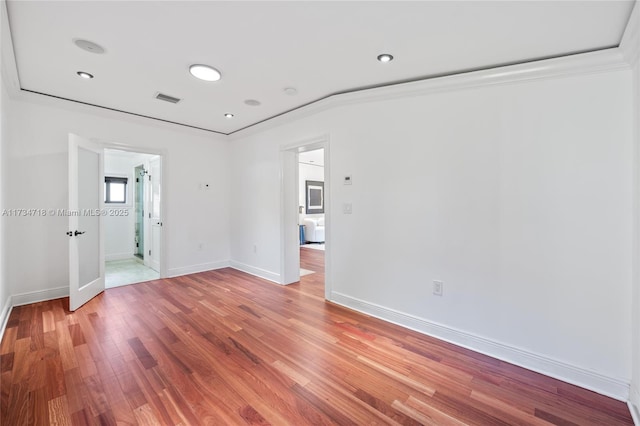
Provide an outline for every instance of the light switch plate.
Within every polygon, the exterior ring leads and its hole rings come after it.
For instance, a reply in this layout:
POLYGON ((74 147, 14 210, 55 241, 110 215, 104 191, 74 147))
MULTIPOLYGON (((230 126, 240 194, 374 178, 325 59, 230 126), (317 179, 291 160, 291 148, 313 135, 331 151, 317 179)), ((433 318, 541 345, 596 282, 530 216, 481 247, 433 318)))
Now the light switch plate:
POLYGON ((438 280, 433 280, 433 294, 437 296, 443 296, 443 282, 438 280))

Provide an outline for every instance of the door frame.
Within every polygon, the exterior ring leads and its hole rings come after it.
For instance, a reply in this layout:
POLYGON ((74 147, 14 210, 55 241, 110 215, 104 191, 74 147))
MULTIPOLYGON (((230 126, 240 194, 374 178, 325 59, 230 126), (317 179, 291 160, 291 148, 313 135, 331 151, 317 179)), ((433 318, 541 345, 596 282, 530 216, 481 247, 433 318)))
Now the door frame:
POLYGON ((104 149, 112 149, 134 153, 157 155, 160 157, 161 176, 161 186, 160 190, 161 198, 160 206, 162 218, 162 232, 160 242, 160 265, 159 278, 167 278, 167 256, 166 243, 168 224, 167 210, 166 207, 168 205, 167 200, 168 193, 165 182, 167 182, 168 170, 167 163, 167 151, 164 149, 158 149, 132 145, 95 139, 90 139, 99 144, 104 149))
MULTIPOLYGON (((145 207, 147 214, 143 219, 145 223, 145 250, 147 253, 155 251, 153 249, 154 222, 156 222, 155 218, 150 217, 149 215, 152 211, 153 181, 152 162, 152 158, 147 160, 149 167, 149 175, 152 179, 148 179, 144 182, 147 193, 147 197, 148 203, 145 207)), ((159 224, 160 226, 161 240, 159 243, 159 247, 160 255, 156 258, 159 266, 158 270, 160 270, 162 266, 162 261, 161 256, 163 252, 163 238, 164 231, 163 216, 164 212, 162 203, 163 195, 161 191, 160 195, 161 199, 159 224)), ((155 264, 156 256, 147 255, 145 258, 145 265, 155 270, 154 265, 155 264)), ((163 186, 162 181, 163 159, 162 155, 158 155, 159 161, 160 177, 160 190, 162 191, 163 186)))
MULTIPOLYGON (((142 184, 142 198, 141 202, 142 206, 142 212, 141 216, 142 220, 142 245, 143 249, 142 252, 142 256, 143 264, 148 267, 145 262, 146 258, 144 255, 144 251, 146 247, 146 243, 145 240, 147 233, 146 229, 145 229, 147 222, 144 217, 144 212, 146 208, 144 197, 146 191, 145 187, 146 183, 144 179, 142 179, 142 182, 138 181, 133 182, 135 186, 133 190, 133 198, 132 202, 134 217, 134 236, 135 234, 135 229, 137 222, 138 218, 137 217, 138 213, 136 211, 136 196, 139 191, 138 186, 142 184)), ((134 166, 134 179, 139 179, 135 171, 140 167, 146 171, 144 161, 140 164, 134 166)), ((137 248, 139 248, 139 242, 137 248)), ((134 257, 136 254, 134 252, 134 257)))
POLYGON ((299 184, 298 179, 299 173, 298 154, 302 152, 324 149, 324 170, 325 234, 325 300, 331 300, 332 289, 331 282, 331 271, 332 267, 331 254, 331 206, 330 135, 324 134, 319 136, 280 146, 280 195, 281 203, 280 220, 281 224, 280 247, 281 256, 280 277, 281 284, 288 284, 299 281, 299 217, 298 210, 299 184), (291 233, 295 233, 295 238, 292 237, 291 233))

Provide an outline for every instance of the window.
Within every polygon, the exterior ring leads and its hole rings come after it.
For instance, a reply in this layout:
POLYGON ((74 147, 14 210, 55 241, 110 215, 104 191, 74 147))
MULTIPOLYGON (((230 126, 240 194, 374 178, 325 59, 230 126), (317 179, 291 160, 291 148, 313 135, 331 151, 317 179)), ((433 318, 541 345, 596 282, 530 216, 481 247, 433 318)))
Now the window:
POLYGON ((128 178, 122 177, 113 177, 105 176, 105 198, 104 196, 105 203, 126 203, 127 186, 128 178))

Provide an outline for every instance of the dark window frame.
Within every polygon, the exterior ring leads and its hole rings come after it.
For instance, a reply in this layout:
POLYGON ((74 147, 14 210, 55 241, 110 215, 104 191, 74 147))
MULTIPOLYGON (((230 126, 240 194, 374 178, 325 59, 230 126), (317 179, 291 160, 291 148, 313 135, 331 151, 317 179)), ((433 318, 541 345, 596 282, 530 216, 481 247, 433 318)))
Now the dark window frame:
POLYGON ((105 198, 104 202, 107 204, 126 204, 127 200, 127 192, 128 179, 127 177, 123 177, 105 176, 105 198), (124 184, 124 201, 111 201, 111 183, 124 184))

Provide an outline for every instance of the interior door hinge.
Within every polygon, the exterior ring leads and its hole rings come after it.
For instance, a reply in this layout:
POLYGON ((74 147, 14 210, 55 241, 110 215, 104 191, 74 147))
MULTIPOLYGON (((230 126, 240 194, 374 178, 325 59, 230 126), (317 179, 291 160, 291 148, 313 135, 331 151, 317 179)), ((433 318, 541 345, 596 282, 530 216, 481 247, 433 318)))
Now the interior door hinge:
POLYGON ((149 256, 151 256, 151 250, 149 250, 148 254, 149 252, 149 256))

